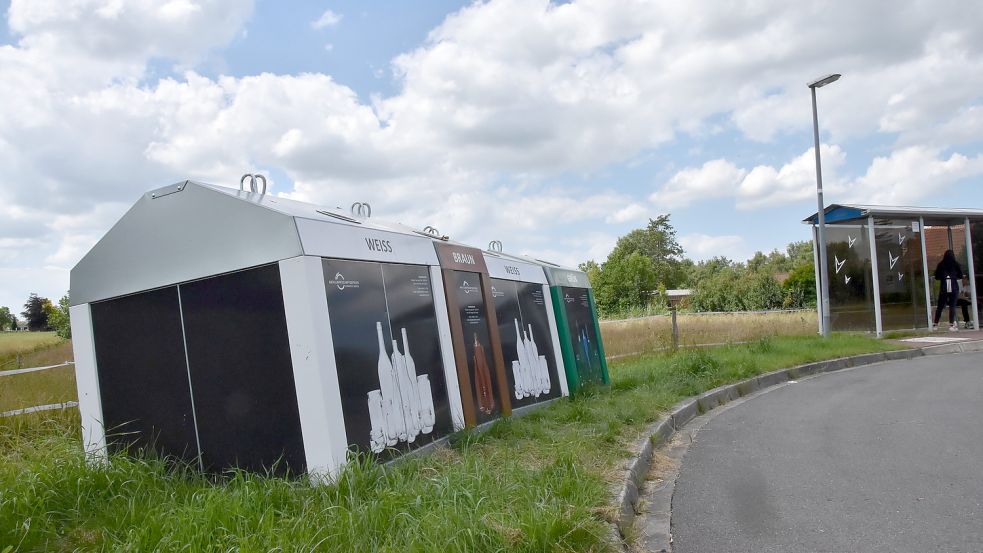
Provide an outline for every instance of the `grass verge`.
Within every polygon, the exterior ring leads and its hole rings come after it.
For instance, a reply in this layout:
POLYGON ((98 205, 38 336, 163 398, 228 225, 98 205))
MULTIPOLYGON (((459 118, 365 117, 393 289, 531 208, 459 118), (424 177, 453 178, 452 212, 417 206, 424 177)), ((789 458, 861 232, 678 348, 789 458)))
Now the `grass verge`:
POLYGON ((71 342, 58 337, 55 332, 0 332, 0 370, 4 370, 48 365, 60 363, 73 359, 71 346, 71 342), (17 366, 18 355, 20 359, 20 367, 17 366))
POLYGON ((24 551, 121 550, 137 551, 206 550, 271 551, 613 551, 608 523, 613 515, 611 488, 641 431, 681 399, 720 385, 783 367, 842 356, 893 349, 898 346, 860 336, 838 335, 826 341, 816 338, 765 338, 750 344, 686 351, 673 355, 647 355, 611 364, 612 386, 588 391, 520 418, 498 421, 486 433, 460 432, 451 445, 423 458, 405 460, 387 469, 362 460, 352 463, 335 484, 323 485, 232 472, 217 482, 155 460, 117 457, 105 468, 87 464, 79 447, 77 414, 71 411, 0 419, 0 542, 24 551))

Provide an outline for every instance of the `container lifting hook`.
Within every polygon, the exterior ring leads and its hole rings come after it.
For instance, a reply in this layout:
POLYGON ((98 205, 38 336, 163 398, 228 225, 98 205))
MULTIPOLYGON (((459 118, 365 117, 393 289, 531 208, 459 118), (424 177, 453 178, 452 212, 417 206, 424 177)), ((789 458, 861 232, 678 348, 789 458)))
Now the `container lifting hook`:
POLYGON ((502 242, 497 240, 492 240, 488 245, 488 251, 493 252, 501 253, 503 250, 503 246, 502 242))
POLYGON ((371 218, 371 207, 369 203, 365 202, 354 202, 350 209, 352 215, 362 218, 371 218))
POLYGON ((249 174, 247 173, 242 176, 240 180, 240 191, 244 191, 244 183, 248 177, 250 184, 250 192, 258 193, 257 180, 262 180, 262 189, 260 193, 261 195, 265 195, 267 188, 267 181, 265 176, 260 174, 249 174))

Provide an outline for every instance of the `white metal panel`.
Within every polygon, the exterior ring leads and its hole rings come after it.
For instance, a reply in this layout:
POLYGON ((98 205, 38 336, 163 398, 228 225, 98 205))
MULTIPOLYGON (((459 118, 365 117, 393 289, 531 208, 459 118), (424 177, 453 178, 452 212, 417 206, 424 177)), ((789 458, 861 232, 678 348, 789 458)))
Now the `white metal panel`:
POLYGON ((303 254, 294 221, 291 217, 216 191, 211 187, 189 182, 146 193, 72 269, 70 277, 71 300, 74 306, 269 263, 303 254))
POLYGON ((334 258, 425 265, 437 265, 437 258, 431 240, 425 237, 385 231, 367 227, 339 225, 314 220, 297 218, 296 224, 305 255, 334 258))
POLYGON ((559 331, 555 314, 549 284, 543 284, 542 289, 545 301, 547 313, 551 336, 551 340, 554 353, 554 359, 556 360, 557 374, 561 388, 561 392, 563 396, 569 396, 569 389, 566 377, 565 366, 558 335, 559 331))
POLYGON ((543 284, 547 283, 546 277, 542 266, 510 258, 487 252, 482 252, 487 267, 490 275, 493 278, 524 282, 543 284))
POLYGON ((95 353, 94 336, 92 328, 90 305, 86 303, 70 307, 70 315, 75 363, 75 369, 79 408, 82 424, 82 437, 84 450, 91 459, 103 462, 107 460, 105 432, 95 353))
POLYGON ((279 262, 287 327, 308 473, 332 479, 346 462, 348 445, 328 310, 321 258, 301 256, 279 262))
POLYGON ((438 266, 431 266, 430 271, 437 323, 441 348, 441 353, 452 421, 455 430, 462 430, 465 426, 465 422, 461 395, 462 391, 458 380, 456 363, 454 355, 447 304, 441 270, 438 266))

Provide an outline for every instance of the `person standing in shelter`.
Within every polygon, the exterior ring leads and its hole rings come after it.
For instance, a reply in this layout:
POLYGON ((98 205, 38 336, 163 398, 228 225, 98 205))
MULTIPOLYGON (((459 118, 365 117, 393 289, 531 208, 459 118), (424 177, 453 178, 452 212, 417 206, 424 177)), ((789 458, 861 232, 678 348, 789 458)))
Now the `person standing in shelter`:
POLYGON ((934 278, 940 282, 940 290, 937 309, 935 315, 933 329, 937 328, 944 308, 949 306, 949 313, 950 331, 958 331, 956 320, 957 299, 959 294, 959 282, 964 276, 961 268, 952 250, 946 250, 934 273, 934 278))

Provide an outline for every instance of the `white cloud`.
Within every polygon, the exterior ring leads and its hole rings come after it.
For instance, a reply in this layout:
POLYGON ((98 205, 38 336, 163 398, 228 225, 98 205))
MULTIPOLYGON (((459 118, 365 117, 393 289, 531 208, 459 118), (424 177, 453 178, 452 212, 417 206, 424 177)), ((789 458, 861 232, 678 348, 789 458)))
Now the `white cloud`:
POLYGON ((721 159, 705 162, 700 168, 686 168, 676 173, 656 192, 650 196, 650 200, 661 209, 668 209, 687 206, 695 201, 704 200, 717 197, 725 197, 734 195, 747 171, 737 167, 731 162, 721 159))
POLYGON ((343 16, 328 9, 323 12, 319 18, 311 23, 311 26, 315 29, 323 29, 337 25, 342 20, 343 16))
MULTIPOLYGON (((814 148, 810 148, 778 169, 765 165, 756 166, 743 179, 737 192, 737 208, 748 209, 786 204, 807 199, 816 196, 816 171, 814 148)), ((820 148, 823 172, 824 188, 837 188, 837 171, 845 162, 846 155, 839 146, 822 144, 820 148)))
POLYGON ((952 184, 960 180, 983 175, 983 153, 972 157, 954 152, 947 157, 938 149, 920 146, 912 146, 894 152, 888 156, 875 158, 864 175, 854 180, 841 191, 843 198, 849 202, 895 205, 910 205, 926 202, 934 205, 959 203, 958 199, 952 192, 952 184))
POLYGON ((750 257, 744 253, 747 248, 744 238, 738 235, 709 235, 696 233, 679 236, 679 243, 683 248, 687 257, 696 260, 703 260, 721 256, 734 260, 742 260, 750 257))

